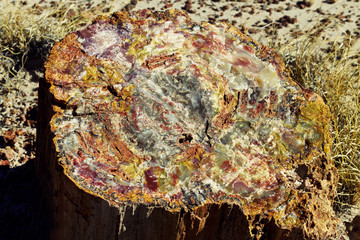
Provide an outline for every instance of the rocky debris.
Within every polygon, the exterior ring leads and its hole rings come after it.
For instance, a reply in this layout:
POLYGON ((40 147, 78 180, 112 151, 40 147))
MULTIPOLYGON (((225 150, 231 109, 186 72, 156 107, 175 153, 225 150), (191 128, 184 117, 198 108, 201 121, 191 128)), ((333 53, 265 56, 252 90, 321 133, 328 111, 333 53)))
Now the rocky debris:
POLYGON ((300 8, 300 9, 304 9, 311 6, 312 5, 310 1, 298 1, 296 4, 296 6, 300 8))
POLYGON ((142 10, 131 13, 118 12, 109 17, 98 17, 94 23, 82 30, 68 34, 63 40, 55 45, 46 64, 46 79, 51 85, 50 90, 56 100, 51 126, 59 159, 65 173, 75 184, 89 193, 101 197, 119 208, 127 203, 141 203, 165 208, 170 211, 190 210, 206 204, 230 203, 240 206, 249 221, 252 234, 260 236, 263 222, 273 219, 278 226, 285 229, 300 228, 311 238, 324 239, 338 235, 339 220, 333 215, 332 202, 336 191, 337 173, 331 158, 330 111, 320 97, 312 91, 303 89, 290 79, 285 69, 281 56, 269 48, 248 37, 232 26, 223 22, 197 24, 190 19, 185 12, 174 10, 159 12, 142 10))
MULTIPOLYGON (((2 85, 3 89, 7 89, 0 94, 0 165, 7 165, 11 167, 15 167, 23 165, 28 161, 35 158, 35 145, 36 125, 37 119, 36 115, 37 109, 37 94, 34 93, 37 88, 37 82, 25 81, 20 85, 17 78, 29 78, 30 76, 22 71, 17 74, 20 75, 6 81, 7 84, 2 85)), ((0 73, 6 80, 5 72, 0 65, 0 73)))

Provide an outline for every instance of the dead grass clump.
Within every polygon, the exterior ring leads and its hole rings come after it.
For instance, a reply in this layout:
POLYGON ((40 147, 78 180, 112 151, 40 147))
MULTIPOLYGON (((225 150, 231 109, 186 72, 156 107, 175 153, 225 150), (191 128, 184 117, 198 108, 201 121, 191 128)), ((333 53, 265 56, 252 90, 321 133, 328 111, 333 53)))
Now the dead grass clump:
MULTIPOLYGON (((360 194, 358 193, 360 189, 360 79, 359 75, 360 65, 359 54, 355 45, 360 43, 358 38, 352 38, 349 33, 342 42, 331 41, 323 41, 319 34, 314 34, 314 32, 309 32, 283 45, 278 45, 277 48, 282 54, 292 77, 296 81, 305 88, 312 89, 323 97, 330 108, 332 113, 333 149, 333 158, 338 169, 340 179, 338 189, 338 194, 336 200, 336 208, 339 210, 346 206, 355 205, 360 205, 360 194)), ((319 29, 314 28, 315 31, 319 32, 319 29)))

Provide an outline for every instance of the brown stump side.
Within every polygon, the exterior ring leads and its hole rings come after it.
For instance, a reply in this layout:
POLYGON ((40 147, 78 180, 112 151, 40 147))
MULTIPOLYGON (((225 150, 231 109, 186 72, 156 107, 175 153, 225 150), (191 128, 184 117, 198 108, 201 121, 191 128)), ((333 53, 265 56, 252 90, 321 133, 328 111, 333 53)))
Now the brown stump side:
MULTIPOLYGON (((39 90, 39 119, 37 139, 37 164, 36 169, 40 182, 43 202, 38 203, 43 211, 45 226, 49 232, 49 236, 43 236, 39 239, 48 239, 61 240, 65 239, 78 240, 131 240, 135 239, 144 240, 198 239, 205 240, 230 240, 234 239, 238 240, 250 238, 248 221, 238 206, 225 204, 221 205, 213 204, 198 208, 192 213, 183 211, 177 212, 170 212, 160 208, 152 208, 146 205, 128 206, 121 210, 110 206, 107 201, 87 193, 80 189, 63 173, 63 169, 58 163, 49 123, 53 114, 52 108, 54 100, 44 79, 41 79, 39 90)), ((304 239, 300 229, 290 232, 279 228, 271 221, 264 227, 263 239, 304 239)))
POLYGON ((43 196, 45 202, 42 203, 45 213, 45 218, 49 228, 50 234, 49 239, 56 239, 60 240, 67 239, 118 239, 117 235, 119 219, 119 214, 117 209, 109 206, 107 202, 99 198, 89 194, 81 190, 68 178, 64 175, 62 167, 57 163, 57 159, 55 147, 53 143, 53 135, 51 132, 49 123, 53 114, 52 107, 54 101, 52 96, 49 91, 44 79, 41 80, 39 90, 39 120, 37 138, 37 156, 38 164, 37 169, 43 196))

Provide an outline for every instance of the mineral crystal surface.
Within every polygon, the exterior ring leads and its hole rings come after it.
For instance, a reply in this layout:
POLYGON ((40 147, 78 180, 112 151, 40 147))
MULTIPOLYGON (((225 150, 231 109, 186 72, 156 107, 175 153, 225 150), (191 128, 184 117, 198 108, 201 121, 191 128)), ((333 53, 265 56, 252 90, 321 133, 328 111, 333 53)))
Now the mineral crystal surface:
POLYGON ((139 203, 163 207, 171 211, 195 208, 202 205, 227 203, 240 205, 251 223, 256 215, 272 219, 283 228, 301 227, 310 235, 322 238, 334 235, 337 222, 331 207, 337 181, 336 172, 330 157, 331 145, 329 109, 318 95, 308 90, 304 90, 289 78, 281 57, 271 49, 254 41, 226 23, 208 24, 196 24, 183 12, 176 10, 157 12, 144 10, 131 13, 118 12, 109 17, 99 17, 89 26, 79 31, 70 33, 54 47, 46 64, 46 79, 51 85, 50 90, 56 101, 51 126, 59 159, 66 175, 85 191, 101 197, 117 207, 127 203, 139 203))

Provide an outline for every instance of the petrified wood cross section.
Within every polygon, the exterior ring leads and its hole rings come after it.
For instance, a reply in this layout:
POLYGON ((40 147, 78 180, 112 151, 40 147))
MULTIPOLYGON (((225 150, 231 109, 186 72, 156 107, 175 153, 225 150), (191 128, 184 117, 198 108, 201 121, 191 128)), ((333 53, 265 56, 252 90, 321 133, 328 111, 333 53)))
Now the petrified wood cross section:
POLYGON ((89 193, 100 197, 119 208, 125 204, 142 204, 164 208, 169 211, 191 211, 203 205, 228 203, 238 205, 250 222, 254 223, 255 216, 274 220, 283 229, 302 228, 308 236, 322 238, 336 235, 336 220, 331 206, 337 181, 335 168, 330 158, 331 141, 329 109, 318 95, 302 88, 289 78, 281 57, 271 49, 256 42, 226 23, 196 25, 184 12, 174 10, 163 12, 152 12, 145 10, 129 14, 121 12, 108 17, 99 17, 89 26, 82 30, 68 34, 63 40, 55 45, 46 64, 46 79, 51 85, 50 90, 56 100, 51 125, 59 161, 68 177, 80 188, 89 193))

